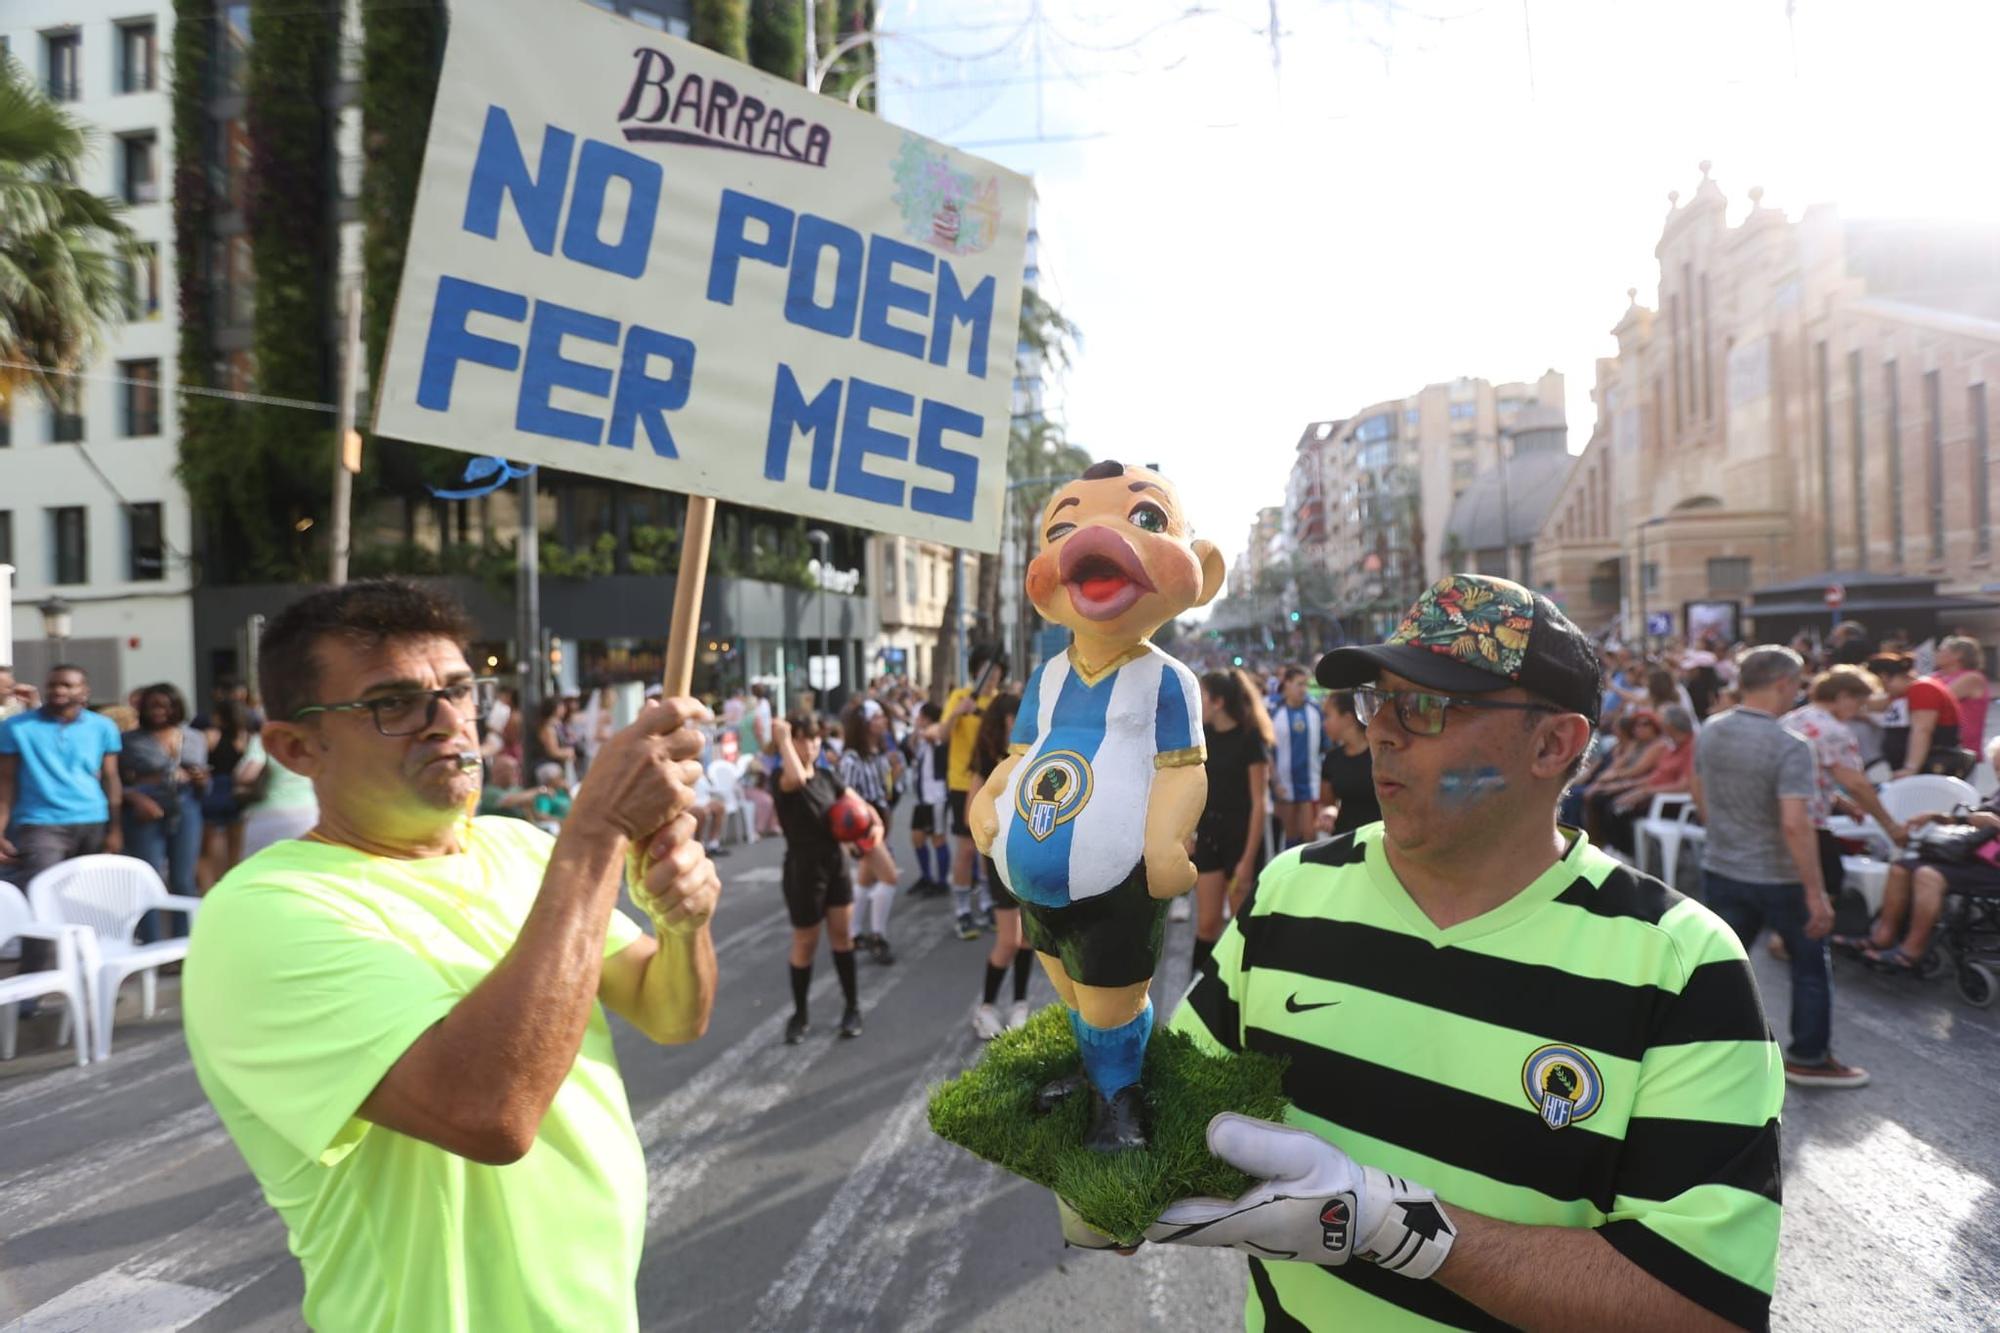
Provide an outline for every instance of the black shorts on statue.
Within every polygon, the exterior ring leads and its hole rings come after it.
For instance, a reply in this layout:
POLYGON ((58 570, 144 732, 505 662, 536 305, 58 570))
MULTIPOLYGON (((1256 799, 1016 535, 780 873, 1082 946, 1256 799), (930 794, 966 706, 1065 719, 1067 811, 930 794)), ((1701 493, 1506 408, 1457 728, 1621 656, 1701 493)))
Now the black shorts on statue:
POLYGON ((951 833, 957 836, 970 837, 970 830, 967 815, 967 804, 970 793, 965 791, 953 790, 948 793, 948 801, 951 833))
POLYGON ((1057 909, 1021 902, 1023 936, 1033 950, 1059 959, 1068 978, 1082 984, 1110 988, 1143 983, 1153 976, 1161 955, 1168 903, 1150 896, 1143 862, 1114 890, 1057 909))
POLYGON ((1198 823, 1193 861, 1198 873, 1231 872, 1240 864, 1248 837, 1251 819, 1248 810, 1232 814, 1224 813, 1214 818, 1204 816, 1198 823))
POLYGON ((809 928, 822 923, 829 908, 852 906, 853 886, 844 853, 836 849, 829 853, 785 856, 782 874, 782 891, 791 923, 795 928, 809 928))

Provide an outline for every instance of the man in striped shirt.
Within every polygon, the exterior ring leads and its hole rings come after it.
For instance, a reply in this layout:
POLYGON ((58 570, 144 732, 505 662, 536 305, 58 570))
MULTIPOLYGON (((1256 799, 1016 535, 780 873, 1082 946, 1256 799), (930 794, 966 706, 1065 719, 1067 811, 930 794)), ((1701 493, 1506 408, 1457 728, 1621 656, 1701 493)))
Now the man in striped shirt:
POLYGON ((1307 693, 1309 678, 1306 668, 1292 664, 1283 672, 1279 703, 1273 710, 1274 753, 1271 770, 1276 812, 1288 847, 1308 841, 1313 837, 1324 742, 1324 722, 1321 707, 1310 700, 1307 693))
POLYGON ((1249 1328, 1766 1327, 1778 1253, 1781 1067, 1741 945, 1718 917, 1651 878, 1627 870, 1555 818, 1556 802, 1585 755, 1597 715, 1597 659, 1588 641, 1545 599, 1503 579, 1450 576, 1426 591, 1387 644, 1334 651, 1318 667, 1322 685, 1353 690, 1370 739, 1384 822, 1285 854, 1271 865, 1193 985, 1173 1024, 1215 1054, 1251 1049, 1288 1057, 1286 1126, 1221 1115, 1209 1128, 1210 1149, 1261 1179, 1239 1200, 1182 1200, 1148 1234, 1154 1241, 1233 1246, 1250 1254, 1249 1328))

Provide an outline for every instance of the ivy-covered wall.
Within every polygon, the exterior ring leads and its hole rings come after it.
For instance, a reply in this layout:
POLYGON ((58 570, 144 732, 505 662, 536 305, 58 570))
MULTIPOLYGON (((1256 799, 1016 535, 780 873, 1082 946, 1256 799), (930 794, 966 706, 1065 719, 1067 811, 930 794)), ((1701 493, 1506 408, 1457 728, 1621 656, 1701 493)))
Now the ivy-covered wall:
MULTIPOLYGON (((295 0, 252 0, 246 115, 251 145, 251 167, 245 189, 245 221, 255 272, 254 351, 260 393, 313 402, 330 401, 334 387, 330 341, 337 248, 333 213, 335 173, 329 106, 338 57, 338 7, 301 5, 295 0)), ((285 577, 316 573, 318 537, 297 527, 303 519, 324 520, 330 505, 332 421, 323 414, 263 405, 243 409, 251 419, 250 447, 240 462, 240 482, 262 501, 248 530, 251 557, 266 575, 285 577)))
MULTIPOLYGON (((365 27, 359 97, 362 116, 363 164, 360 194, 365 282, 363 329, 365 363, 371 375, 379 374, 404 263, 447 29, 446 15, 438 2, 364 8, 365 27)), ((443 484, 457 477, 466 462, 463 453, 369 436, 360 490, 365 494, 420 495, 425 484, 443 484)))
MULTIPOLYGON (((174 34, 168 65, 169 91, 173 106, 173 163, 172 202, 179 329, 177 380, 182 389, 215 387, 215 355, 212 338, 212 286, 205 254, 216 209, 205 153, 209 133, 207 107, 213 64, 214 0, 176 0, 174 34)), ((180 475, 200 524, 229 508, 231 489, 228 445, 224 438, 233 424, 228 406, 206 395, 181 393, 180 475)))

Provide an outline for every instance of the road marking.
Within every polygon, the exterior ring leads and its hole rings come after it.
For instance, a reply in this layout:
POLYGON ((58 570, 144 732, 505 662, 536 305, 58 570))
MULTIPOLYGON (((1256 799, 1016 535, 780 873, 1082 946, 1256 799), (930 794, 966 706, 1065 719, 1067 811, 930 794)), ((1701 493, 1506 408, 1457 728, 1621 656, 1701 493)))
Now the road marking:
MULTIPOLYGON (((792 1097, 798 1080, 830 1051, 835 1042, 819 1039, 797 1048, 782 1045, 783 1028, 790 1015, 782 1006, 709 1062, 691 1080, 640 1117, 636 1125, 641 1143, 647 1145, 649 1231, 724 1155, 714 1137, 748 1129, 753 1121, 792 1097)), ((944 918, 927 918, 905 937, 911 963, 947 938, 944 918)), ((861 994, 866 1007, 877 1007, 916 968, 901 965, 861 994)), ((832 968, 825 967, 808 999, 824 1012, 836 984, 832 968)))
POLYGON ((211 1212, 196 1224, 161 1238, 112 1268, 71 1287, 1 1328, 0 1333, 157 1333, 183 1328, 290 1261, 285 1246, 282 1224, 254 1188, 211 1212), (218 1285, 205 1285, 197 1280, 211 1272, 223 1276, 218 1285))
POLYGON ((964 1068, 974 1051, 962 1027, 942 1041, 913 1081, 775 1282, 768 1288, 749 1324, 755 1331, 793 1327, 861 1327, 870 1324, 877 1303, 916 1235, 928 1229, 925 1204, 936 1199, 936 1187, 954 1162, 964 1157, 962 1151, 929 1135, 926 1117, 929 1087, 964 1068), (856 1228, 866 1205, 875 1219, 863 1243, 856 1228), (838 1249, 845 1252, 831 1272, 821 1274, 838 1249), (813 1310, 801 1314, 798 1308, 811 1290, 813 1310), (874 1198, 888 1178, 887 1196, 874 1198), (911 1143, 921 1133, 924 1143, 911 1143))
POLYGON ((44 1226, 78 1214, 115 1195, 130 1193, 134 1186, 160 1171, 182 1168, 195 1155, 226 1143, 227 1135, 210 1105, 204 1100, 151 1126, 144 1133, 108 1143, 93 1143, 54 1166, 44 1165, 24 1170, 0 1181, 0 1216, 44 1226))
POLYGON ((1812 1112, 1804 1106, 1787 1107, 1787 1121, 1804 1121, 1806 1151, 1797 1152, 1786 1165, 1787 1209, 1799 1207, 1799 1194, 1818 1195, 1820 1207, 1808 1206, 1821 1222, 1851 1237, 1855 1234, 1857 1182, 1877 1182, 1870 1188, 1877 1203, 1866 1211, 1866 1248, 1878 1267, 1923 1275, 1947 1289, 1963 1288, 1969 1262, 1976 1262, 1965 1239, 1977 1230, 1972 1219, 1982 1212, 1981 1192, 1974 1176, 1893 1121, 1881 1120, 1855 1141, 1839 1142, 1832 1127, 1811 1125, 1812 1112), (1886 1163, 1897 1163, 1892 1180, 1883 1180, 1886 1163))

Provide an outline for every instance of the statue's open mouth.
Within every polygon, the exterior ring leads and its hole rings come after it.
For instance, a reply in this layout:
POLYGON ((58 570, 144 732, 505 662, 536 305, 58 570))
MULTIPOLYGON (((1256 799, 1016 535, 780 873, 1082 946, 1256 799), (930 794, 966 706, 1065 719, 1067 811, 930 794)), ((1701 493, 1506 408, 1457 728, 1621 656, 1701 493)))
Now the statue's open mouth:
POLYGON ((1085 526, 1067 539, 1060 556, 1059 574, 1077 612, 1090 620, 1110 620, 1122 614, 1147 593, 1155 590, 1138 555, 1120 535, 1102 526, 1085 526))

